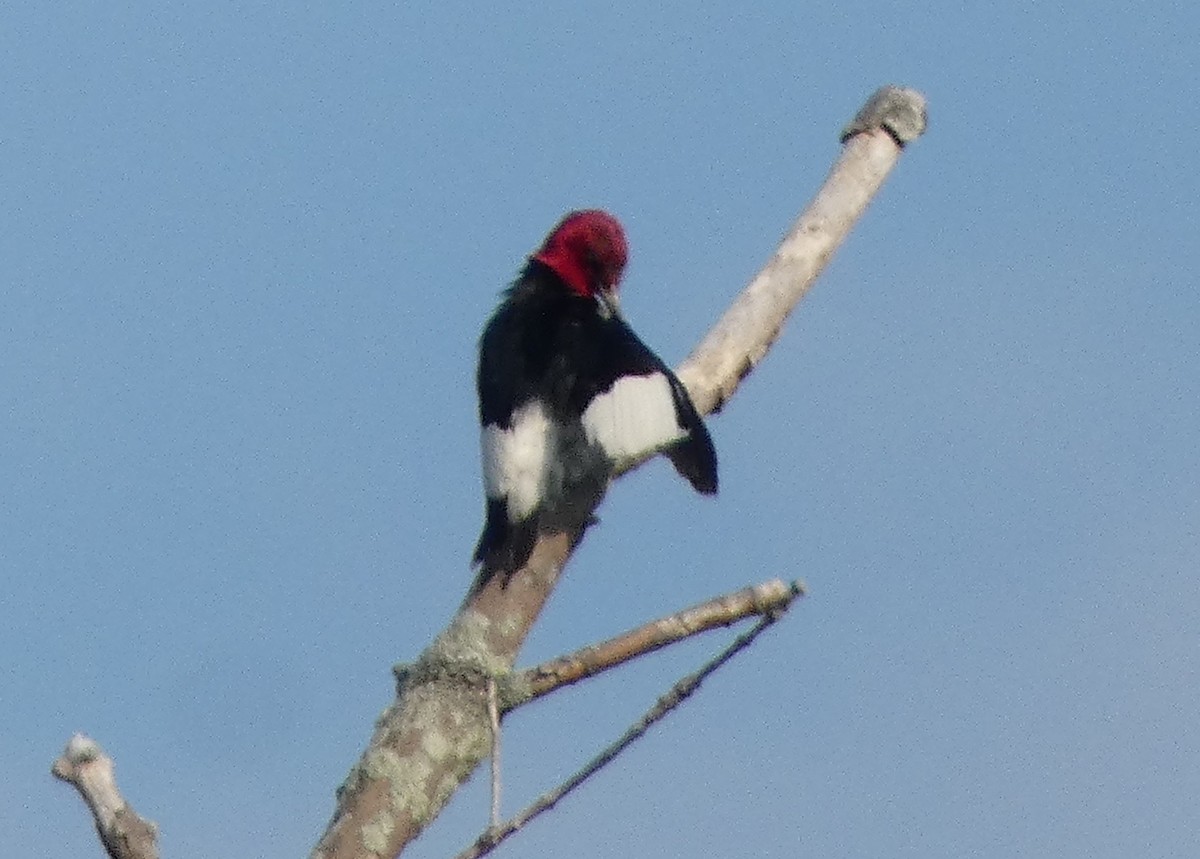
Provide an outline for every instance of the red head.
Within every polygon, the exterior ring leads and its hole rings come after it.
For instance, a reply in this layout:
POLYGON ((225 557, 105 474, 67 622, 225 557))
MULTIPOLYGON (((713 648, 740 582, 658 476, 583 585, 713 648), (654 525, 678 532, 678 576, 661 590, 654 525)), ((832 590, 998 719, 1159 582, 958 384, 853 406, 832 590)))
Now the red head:
POLYGON ((553 229, 538 252, 532 257, 553 270, 577 294, 584 297, 596 297, 615 296, 628 256, 628 248, 622 226, 612 215, 600 210, 583 210, 570 213, 553 229))

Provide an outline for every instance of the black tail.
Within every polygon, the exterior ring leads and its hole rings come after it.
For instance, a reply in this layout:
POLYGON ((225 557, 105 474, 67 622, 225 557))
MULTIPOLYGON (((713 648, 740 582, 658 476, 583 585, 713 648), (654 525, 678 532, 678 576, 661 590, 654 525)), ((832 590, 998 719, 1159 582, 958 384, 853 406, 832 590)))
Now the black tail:
POLYGON ((515 572, 524 566, 532 553, 538 531, 538 517, 536 513, 517 523, 511 523, 508 518, 506 500, 489 498, 487 502, 486 521, 473 556, 473 564, 482 566, 470 590, 472 595, 497 574, 502 575, 505 582, 515 572))

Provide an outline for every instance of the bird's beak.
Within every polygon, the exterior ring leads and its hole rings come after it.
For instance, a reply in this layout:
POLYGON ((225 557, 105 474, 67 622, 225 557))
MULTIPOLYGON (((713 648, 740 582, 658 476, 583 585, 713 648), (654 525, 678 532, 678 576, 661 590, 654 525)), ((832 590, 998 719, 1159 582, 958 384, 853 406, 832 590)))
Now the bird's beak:
POLYGON ((618 294, 615 289, 609 288, 605 288, 597 291, 596 295, 603 313, 608 317, 621 318, 618 294))

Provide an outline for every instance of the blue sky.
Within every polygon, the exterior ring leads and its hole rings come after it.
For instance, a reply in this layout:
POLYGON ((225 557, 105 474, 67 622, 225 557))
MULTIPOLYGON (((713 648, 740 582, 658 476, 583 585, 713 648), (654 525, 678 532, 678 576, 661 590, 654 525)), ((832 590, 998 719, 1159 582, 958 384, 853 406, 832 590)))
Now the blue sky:
MULTIPOLYGON (((303 855, 326 824, 337 786, 391 695, 390 664, 413 656, 459 604, 482 511, 472 377, 476 337, 500 290, 564 210, 602 205, 625 221, 632 248, 623 306, 643 337, 676 364, 765 259, 836 157, 838 131, 879 84, 902 83, 927 93, 932 121, 761 367, 711 426, 722 461, 722 495, 699 499, 660 461, 618 483, 526 649, 526 665, 749 582, 803 577, 812 596, 666 724, 504 850, 516 856, 663 856, 1180 857, 1200 854, 1200 593, 1200 315, 1195 120, 1200 15, 1190 6, 893 3, 580 5, 350 4, 293 6, 211 3, 7 4, 0 29, 0 563, 5 583, 0 611, 0 821, 8 840, 47 858, 100 855, 82 805, 47 769, 72 731, 89 731, 117 758, 119 780, 140 812, 160 823, 165 857, 303 855)), ((517 713, 506 725, 506 811, 513 812, 620 732, 659 692, 722 645, 716 634, 517 713)), ((474 779, 409 856, 449 856, 486 822, 485 778, 474 779)))

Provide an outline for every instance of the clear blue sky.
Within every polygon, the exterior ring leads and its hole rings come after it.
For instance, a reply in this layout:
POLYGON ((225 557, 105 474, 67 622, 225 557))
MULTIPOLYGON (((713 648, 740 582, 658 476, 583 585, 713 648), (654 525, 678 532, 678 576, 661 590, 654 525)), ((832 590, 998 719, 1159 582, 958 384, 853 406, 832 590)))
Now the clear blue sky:
MULTIPOLYGON (((480 12, 474 5, 203 3, 6 4, 0 25, 0 651, 0 825, 7 843, 47 859, 101 855, 82 805, 47 769, 72 731, 89 731, 116 756, 121 783, 140 811, 161 825, 164 857, 303 856, 329 818, 334 792, 391 696, 390 664, 413 656, 459 604, 482 511, 472 379, 477 335, 500 290, 564 210, 602 205, 625 220, 632 247, 624 307, 645 339, 676 363, 766 258, 836 157, 838 131, 879 84, 914 85, 930 97, 931 123, 762 366, 712 426, 724 468, 719 499, 699 499, 661 461, 617 484, 525 652, 527 665, 729 589, 777 576, 805 578, 813 595, 661 729, 504 850, 510 856, 995 857, 1187 857, 1200 855, 1200 496, 1200 188, 1194 162, 1200 16, 1190 4, 980 4, 961 12, 940 3, 731 4, 522 4, 480 12)), ((507 725, 506 810, 514 811, 618 733, 672 681, 722 645, 716 635, 516 714, 507 725)), ((485 779, 475 779, 410 855, 444 857, 470 840, 486 818, 485 779)))

